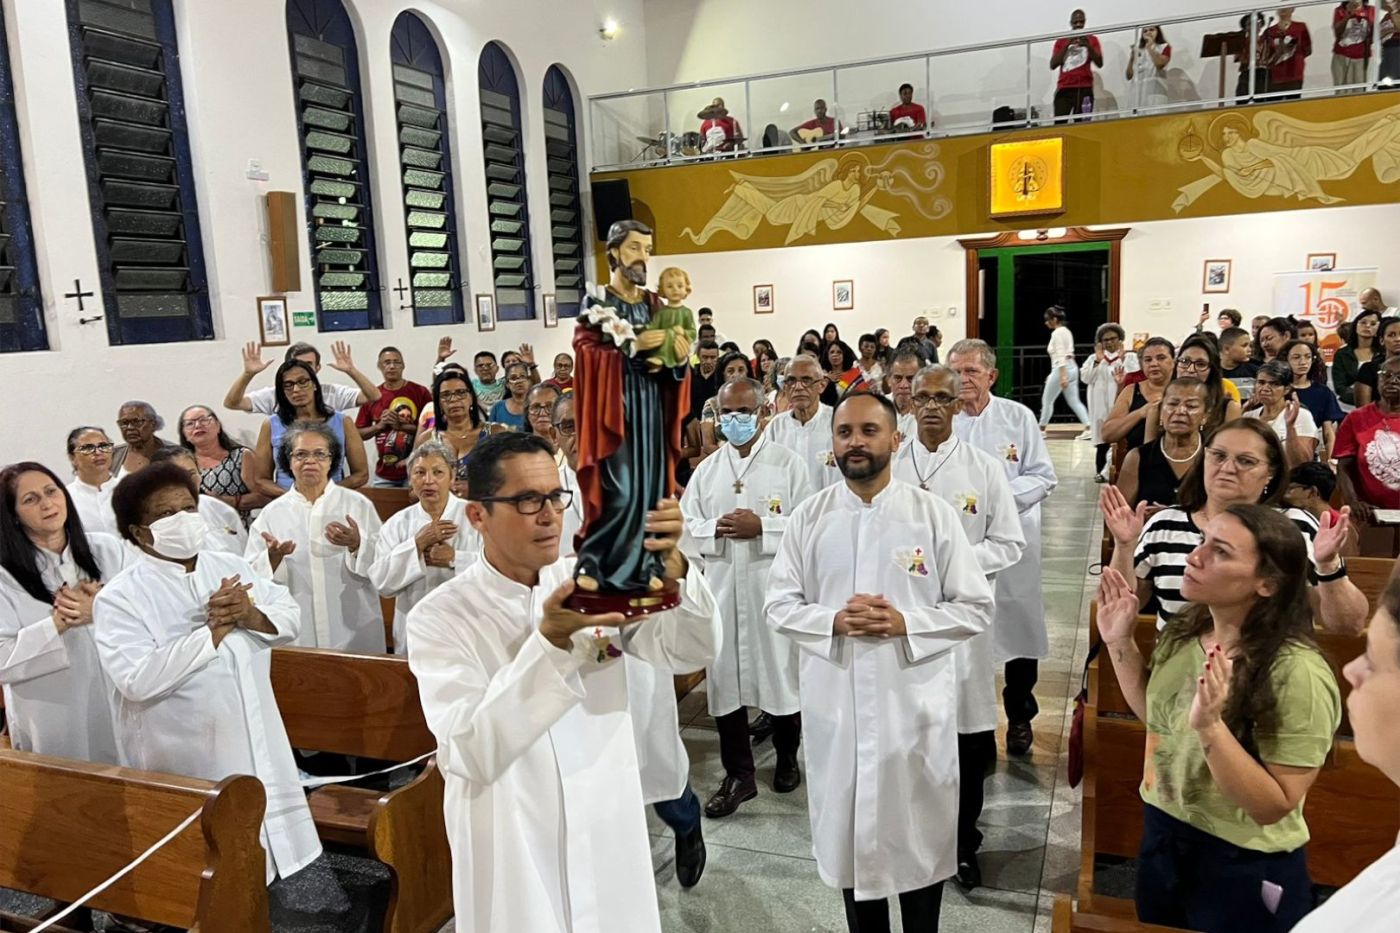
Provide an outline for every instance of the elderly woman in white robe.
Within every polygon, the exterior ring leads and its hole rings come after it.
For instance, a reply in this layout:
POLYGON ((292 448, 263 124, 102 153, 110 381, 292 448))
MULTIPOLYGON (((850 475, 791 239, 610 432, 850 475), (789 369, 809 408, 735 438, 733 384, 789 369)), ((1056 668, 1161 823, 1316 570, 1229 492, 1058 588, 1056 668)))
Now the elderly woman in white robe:
POLYGON ((287 586, 301 609, 303 625, 296 644, 351 652, 382 653, 386 650, 383 620, 377 593, 369 577, 381 524, 373 503, 359 492, 336 485, 329 477, 333 465, 340 462, 341 453, 336 435, 321 423, 297 421, 287 431, 277 452, 280 467, 293 477, 293 488, 264 508, 252 526, 245 555, 256 571, 287 586))
POLYGON ((93 598, 104 582, 113 578, 134 555, 118 539, 106 533, 85 533, 72 499, 57 475, 37 462, 21 462, 0 470, 0 671, 11 742, 15 749, 68 758, 117 764, 118 752, 108 703, 112 686, 99 665, 93 629, 93 598))
POLYGON ((414 449, 407 462, 409 485, 418 502, 398 512, 385 523, 379 535, 374 562, 369 569, 369 578, 381 597, 394 599, 393 643, 396 652, 404 653, 407 614, 428 593, 465 569, 480 556, 481 538, 465 517, 466 502, 451 494, 456 458, 452 450, 432 440, 414 449))
POLYGON ((301 623, 299 608, 284 587, 256 575, 247 561, 233 554, 204 547, 205 525, 197 510, 197 485, 176 464, 156 463, 122 480, 113 495, 113 507, 125 539, 144 555, 106 585, 94 600, 94 627, 101 666, 115 688, 114 715, 121 765, 218 781, 235 774, 252 774, 264 784, 267 801, 261 836, 268 859, 267 880, 291 875, 319 857, 321 848, 270 681, 271 647, 292 642, 301 623))

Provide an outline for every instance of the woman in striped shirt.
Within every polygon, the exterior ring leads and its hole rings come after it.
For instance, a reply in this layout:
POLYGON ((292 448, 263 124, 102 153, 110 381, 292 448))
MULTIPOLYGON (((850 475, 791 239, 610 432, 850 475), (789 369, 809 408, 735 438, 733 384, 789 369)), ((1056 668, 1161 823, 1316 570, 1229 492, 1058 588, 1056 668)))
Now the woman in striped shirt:
POLYGON ((1223 425, 1206 435, 1204 459, 1182 479, 1176 507, 1164 509, 1147 519, 1145 502, 1132 509, 1116 487, 1104 487, 1100 503, 1107 528, 1116 540, 1112 566, 1128 580, 1136 579, 1141 610, 1157 614, 1159 628, 1188 605, 1180 591, 1187 555, 1203 542, 1203 526, 1234 504, 1260 504, 1280 509, 1293 521, 1304 538, 1312 568, 1309 593, 1314 610, 1327 629, 1357 634, 1363 629, 1368 611, 1367 599, 1348 578, 1339 551, 1346 539, 1350 509, 1341 509, 1342 520, 1334 523, 1325 517, 1323 525, 1303 510, 1283 508, 1283 496, 1289 481, 1283 448, 1272 428, 1254 419, 1240 419, 1223 425))

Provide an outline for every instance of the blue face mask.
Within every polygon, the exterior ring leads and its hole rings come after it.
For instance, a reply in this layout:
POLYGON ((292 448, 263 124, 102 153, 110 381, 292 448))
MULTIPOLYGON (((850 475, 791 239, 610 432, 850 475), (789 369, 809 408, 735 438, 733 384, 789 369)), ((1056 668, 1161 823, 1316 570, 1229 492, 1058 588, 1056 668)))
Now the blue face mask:
POLYGON ((726 439, 733 444, 740 446, 748 443, 756 434, 758 430, 758 417, 754 414, 732 413, 725 413, 720 416, 720 429, 726 439))

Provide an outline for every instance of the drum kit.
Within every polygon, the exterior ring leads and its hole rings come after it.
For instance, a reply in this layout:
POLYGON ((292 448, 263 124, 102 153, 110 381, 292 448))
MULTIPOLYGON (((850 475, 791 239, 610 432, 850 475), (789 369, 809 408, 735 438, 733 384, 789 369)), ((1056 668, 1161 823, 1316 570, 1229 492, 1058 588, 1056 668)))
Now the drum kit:
MULTIPOLYGON (((693 158, 724 152, 732 152, 741 149, 746 139, 742 136, 726 137, 721 130, 712 130, 711 135, 715 137, 709 140, 699 132, 689 131, 678 133, 660 132, 656 137, 634 136, 644 147, 632 160, 693 158)), ((697 118, 703 121, 728 117, 728 110, 718 101, 707 106, 697 113, 697 118)))

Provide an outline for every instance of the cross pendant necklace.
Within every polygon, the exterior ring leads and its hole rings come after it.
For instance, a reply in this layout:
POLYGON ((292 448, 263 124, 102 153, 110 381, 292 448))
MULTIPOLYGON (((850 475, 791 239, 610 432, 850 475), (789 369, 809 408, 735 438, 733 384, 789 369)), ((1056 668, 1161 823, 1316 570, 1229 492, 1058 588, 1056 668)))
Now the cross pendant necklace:
POLYGON ((732 462, 729 463, 731 473, 734 477, 733 489, 736 494, 744 492, 744 477, 751 468, 756 460, 756 455, 759 445, 756 444, 749 452, 747 459, 749 461, 742 471, 735 472, 732 462))
POLYGON ((734 492, 740 493, 744 490, 744 485, 741 479, 736 479, 733 485, 734 492))
POLYGON ((920 478, 919 488, 928 491, 928 485, 936 474, 946 463, 956 448, 959 440, 952 438, 952 445, 944 456, 933 469, 927 477, 923 476, 918 467, 918 459, 916 450, 911 449, 911 458, 916 474, 920 478))

